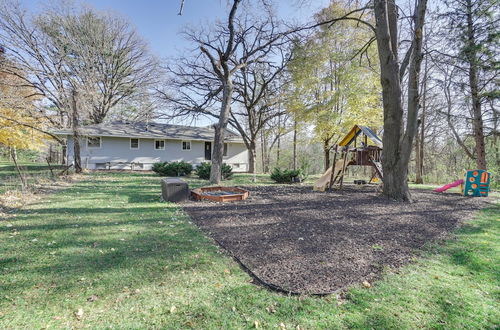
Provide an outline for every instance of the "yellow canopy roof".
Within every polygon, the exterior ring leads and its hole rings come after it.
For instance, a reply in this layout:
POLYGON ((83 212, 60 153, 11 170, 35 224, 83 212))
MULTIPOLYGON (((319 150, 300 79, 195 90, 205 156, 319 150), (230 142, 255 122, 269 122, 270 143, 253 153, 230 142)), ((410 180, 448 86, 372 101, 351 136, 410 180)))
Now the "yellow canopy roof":
POLYGON ((348 146, 355 140, 357 136, 361 133, 365 134, 370 142, 372 142, 372 145, 375 145, 381 148, 383 147, 382 140, 369 128, 365 126, 355 125, 344 138, 340 141, 339 146, 348 146))

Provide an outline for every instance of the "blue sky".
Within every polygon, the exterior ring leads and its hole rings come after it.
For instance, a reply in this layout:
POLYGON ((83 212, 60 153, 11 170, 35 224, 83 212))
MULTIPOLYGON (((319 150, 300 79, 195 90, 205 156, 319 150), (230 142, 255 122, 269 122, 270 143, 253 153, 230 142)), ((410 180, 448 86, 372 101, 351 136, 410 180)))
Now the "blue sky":
MULTIPOLYGON (((179 51, 189 46, 179 33, 183 26, 194 24, 199 25, 212 21, 217 17, 225 17, 229 0, 185 0, 184 12, 182 16, 177 15, 181 0, 86 0, 88 1, 74 1, 78 3, 86 3, 100 10, 110 10, 126 17, 135 25, 138 31, 149 43, 153 52, 161 57, 172 57, 178 55, 179 51)), ((305 1, 306 5, 299 6, 300 0, 274 0, 278 15, 287 20, 299 20, 304 21, 310 18, 314 12, 328 4, 329 0, 317 0, 305 1)), ((50 0, 20 0, 26 7, 35 10, 43 6, 50 0)))
MULTIPOLYGON (((224 18, 228 10, 228 0, 185 0, 183 15, 178 15, 181 0, 69 0, 78 3, 87 4, 99 10, 110 11, 125 17, 135 26, 139 34, 148 42, 153 53, 162 58, 181 56, 184 49, 193 47, 193 45, 185 41, 179 32, 187 25, 201 25, 214 21, 217 17, 224 18)), ((308 21, 314 13, 327 6, 330 0, 273 0, 278 15, 286 21, 308 21), (297 3, 306 3, 301 6, 297 3)), ((35 12, 52 2, 49 0, 18 0, 28 9, 35 12)), ((212 118, 198 118, 191 120, 174 120, 175 123, 201 126, 210 124, 213 120, 212 118)))

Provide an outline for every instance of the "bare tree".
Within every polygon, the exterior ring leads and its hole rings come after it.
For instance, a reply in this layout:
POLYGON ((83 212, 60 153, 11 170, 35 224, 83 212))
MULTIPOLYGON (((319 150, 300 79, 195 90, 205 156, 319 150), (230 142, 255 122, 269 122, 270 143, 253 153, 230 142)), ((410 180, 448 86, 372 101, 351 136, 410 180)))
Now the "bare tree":
MULTIPOLYGON (((34 92, 28 97, 34 97, 40 100, 35 107, 35 115, 42 116, 50 122, 53 127, 72 127, 76 131, 78 125, 85 120, 100 124, 116 105, 145 91, 155 82, 156 60, 149 53, 146 45, 125 20, 89 9, 74 9, 64 4, 32 16, 15 1, 0 0, 0 42, 5 48, 9 65, 1 66, 4 72, 18 77, 20 82, 18 87, 30 87, 34 92), (75 92, 79 96, 76 103, 75 92)), ((75 163, 79 163, 78 156, 75 152, 75 163)))
POLYGON ((118 104, 141 94, 146 94, 150 88, 158 82, 158 64, 155 58, 150 54, 147 46, 143 39, 139 37, 128 21, 106 13, 98 13, 91 9, 85 9, 81 11, 74 11, 64 6, 52 9, 36 18, 37 25, 48 38, 51 45, 60 52, 66 52, 65 63, 73 76, 77 79, 82 90, 81 94, 88 106, 89 118, 92 123, 101 123, 112 109, 118 104))
POLYGON ((10 122, 13 125, 28 128, 48 136, 57 141, 61 142, 60 138, 49 132, 45 118, 33 111, 33 105, 37 100, 36 92, 32 86, 25 84, 23 79, 18 77, 25 77, 25 73, 18 69, 15 75, 5 72, 16 66, 5 55, 4 48, 0 46, 0 109, 11 109, 17 113, 22 115, 15 117, 8 115, 4 113, 0 113, 0 119, 10 122))
POLYGON ((288 113, 284 112, 270 120, 261 130, 262 142, 261 140, 262 162, 262 168, 264 173, 268 173, 270 170, 271 162, 274 158, 274 163, 276 167, 280 167, 280 159, 282 138, 293 130, 290 121, 291 117, 288 113), (273 150, 276 150, 274 157, 273 156, 273 150))
POLYGON ((127 21, 108 14, 99 13, 91 9, 73 9, 65 4, 45 11, 37 15, 31 15, 15 1, 0 0, 0 43, 5 47, 7 56, 11 57, 16 66, 4 67, 7 73, 14 74, 21 71, 27 74, 19 77, 25 85, 33 88, 35 95, 44 100, 37 109, 49 119, 55 127, 70 126, 72 121, 70 113, 73 90, 78 90, 82 105, 82 120, 87 118, 94 123, 101 123, 114 106, 127 99, 145 91, 156 82, 157 65, 154 57, 150 55, 145 43, 130 26, 127 21))
POLYGON ((8 65, 3 65, 2 70, 7 74, 17 76, 19 80, 18 88, 28 86, 33 88, 33 97, 45 99, 49 103, 48 112, 46 104, 37 106, 36 110, 50 121, 53 126, 60 127, 67 125, 68 119, 69 100, 71 89, 64 67, 64 53, 53 49, 46 35, 42 33, 35 23, 33 18, 14 1, 1 1, 0 6, 0 42, 5 49, 6 56, 9 60, 8 65))
POLYGON ((261 134, 267 135, 263 131, 271 122, 275 118, 285 115, 286 111, 281 106, 281 101, 283 86, 287 81, 285 74, 285 68, 291 56, 280 52, 279 60, 273 60, 269 59, 263 60, 257 65, 252 65, 239 71, 235 78, 235 99, 236 104, 231 111, 230 125, 234 127, 242 136, 250 155, 249 164, 249 173, 255 173, 256 169, 255 165, 256 161, 256 144, 258 135, 261 134))
MULTIPOLYGON (((498 34, 499 24, 498 11, 500 7, 498 1, 492 0, 473 1, 469 0, 460 1, 452 0, 444 0, 447 9, 443 12, 437 14, 436 18, 442 21, 441 36, 448 41, 447 47, 440 47, 434 51, 438 54, 436 59, 444 70, 450 71, 443 66, 452 67, 453 75, 448 77, 448 82, 460 93, 454 93, 453 105, 461 102, 461 110, 455 113, 463 117, 465 108, 470 110, 470 118, 467 119, 471 124, 475 144, 474 157, 478 169, 487 169, 485 138, 487 134, 485 122, 487 121, 488 103, 493 102, 498 102, 498 78, 500 71, 498 67, 498 34)), ((464 146, 458 138, 458 142, 463 148, 464 146)), ((469 156, 473 154, 464 149, 469 156)), ((493 112, 488 115, 493 117, 493 112)))
MULTIPOLYGON (((170 102, 173 109, 173 115, 179 116, 192 115, 206 115, 216 117, 218 122, 215 126, 215 132, 210 181, 215 184, 220 183, 225 130, 230 122, 236 127, 240 124, 238 114, 231 115, 231 107, 235 97, 235 79, 239 72, 248 78, 252 73, 251 66, 262 63, 266 57, 283 47, 287 33, 282 31, 272 12, 267 6, 263 9, 266 14, 259 17, 250 14, 242 15, 237 14, 241 0, 233 0, 227 19, 227 23, 216 23, 212 29, 203 31, 189 30, 185 32, 186 38, 198 46, 190 58, 178 58, 177 63, 166 68, 172 77, 168 84, 174 91, 160 91, 161 98, 170 102), (219 110, 214 109, 219 106, 219 110)), ((260 92, 256 88, 256 95, 260 92)), ((256 107, 263 104, 256 103, 256 107)))

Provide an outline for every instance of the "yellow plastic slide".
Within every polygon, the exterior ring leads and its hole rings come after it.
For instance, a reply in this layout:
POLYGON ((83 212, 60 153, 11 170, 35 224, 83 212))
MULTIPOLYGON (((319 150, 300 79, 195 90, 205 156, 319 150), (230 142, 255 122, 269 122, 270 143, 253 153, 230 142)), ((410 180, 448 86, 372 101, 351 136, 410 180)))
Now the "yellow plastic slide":
MULTIPOLYGON (((325 189, 329 186, 331 178, 332 168, 333 167, 329 167, 327 171, 316 181, 313 187, 313 190, 318 191, 325 191, 325 189)), ((344 160, 342 159, 343 160, 339 160, 335 163, 334 172, 335 176, 337 175, 339 171, 343 168, 344 164, 344 160)))

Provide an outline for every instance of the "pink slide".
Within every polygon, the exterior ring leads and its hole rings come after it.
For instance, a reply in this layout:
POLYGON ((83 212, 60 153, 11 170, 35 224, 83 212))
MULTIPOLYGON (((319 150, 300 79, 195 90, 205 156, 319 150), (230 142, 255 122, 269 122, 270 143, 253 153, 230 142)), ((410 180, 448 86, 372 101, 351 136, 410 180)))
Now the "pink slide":
POLYGON ((439 188, 437 188, 433 191, 438 192, 443 192, 453 187, 459 186, 460 185, 464 183, 464 181, 465 180, 461 179, 459 180, 458 180, 449 184, 447 184, 439 188))

